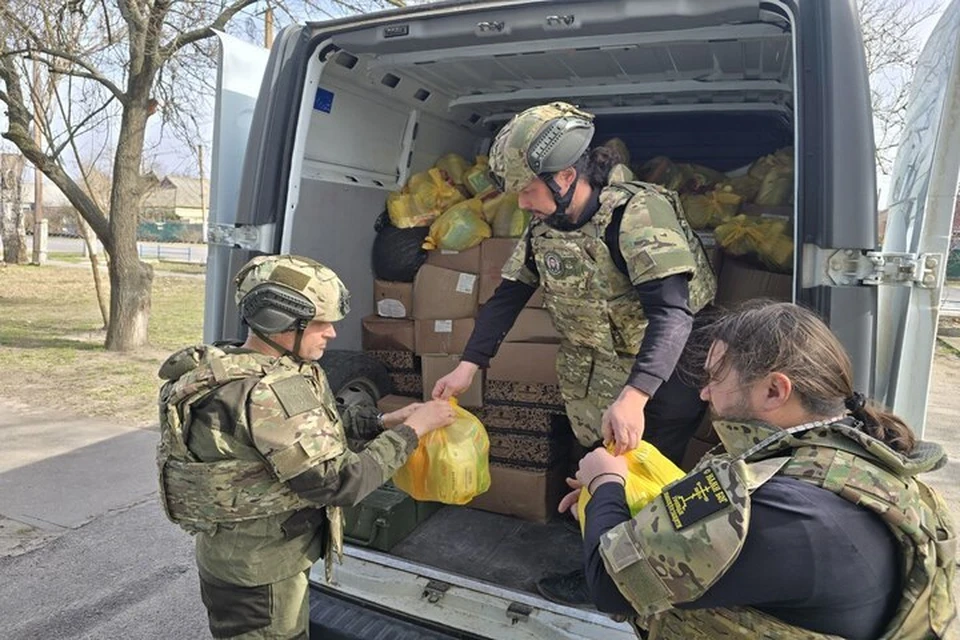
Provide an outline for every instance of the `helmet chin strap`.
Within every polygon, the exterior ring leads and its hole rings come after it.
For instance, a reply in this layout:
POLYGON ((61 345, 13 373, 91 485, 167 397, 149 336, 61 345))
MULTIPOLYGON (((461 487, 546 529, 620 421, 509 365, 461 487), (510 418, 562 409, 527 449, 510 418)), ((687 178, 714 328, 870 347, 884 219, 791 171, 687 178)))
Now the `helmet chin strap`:
POLYGON ((576 182, 579 175, 575 173, 574 179, 567 191, 566 195, 561 195, 560 188, 555 179, 555 175, 550 175, 542 178, 552 194, 556 207, 555 211, 544 219, 543 222, 552 228, 563 231, 575 230, 577 227, 576 223, 570 220, 567 214, 567 209, 571 203, 574 195, 576 182))
POLYGON ((305 321, 298 321, 296 325, 296 334, 294 344, 292 350, 287 349, 272 339, 266 334, 251 326, 249 328, 254 334, 264 342, 279 352, 281 356, 286 355, 298 362, 307 362, 300 354, 300 347, 303 335, 306 325, 305 321))

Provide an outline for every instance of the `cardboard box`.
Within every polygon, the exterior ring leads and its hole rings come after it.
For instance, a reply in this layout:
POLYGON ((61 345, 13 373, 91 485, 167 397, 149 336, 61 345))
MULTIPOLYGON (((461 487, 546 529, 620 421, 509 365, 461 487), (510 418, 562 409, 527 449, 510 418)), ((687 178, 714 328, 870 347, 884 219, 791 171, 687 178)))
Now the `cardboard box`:
POLYGON ((558 435, 562 433, 570 433, 569 422, 565 414, 559 413, 553 409, 507 405, 500 405, 485 403, 484 407, 478 410, 475 414, 489 431, 497 429, 550 436, 558 435))
POLYGON ((474 274, 479 274, 481 265, 481 244, 469 249, 457 252, 457 251, 438 249, 427 252, 427 257, 426 264, 462 272, 474 274))
POLYGON ((517 382, 498 380, 487 380, 484 387, 484 400, 500 404, 527 406, 556 409, 558 411, 564 411, 564 402, 558 385, 552 385, 524 382, 517 382))
POLYGON ((561 336, 554 326, 552 317, 547 309, 525 308, 520 313, 511 329, 505 337, 504 342, 545 343, 560 343, 561 336))
POLYGON ((722 268, 718 282, 718 288, 716 302, 719 306, 731 307, 748 300, 759 298, 763 298, 781 301, 791 301, 793 290, 793 276, 789 274, 780 274, 759 269, 728 255, 724 255, 722 268))
MULTIPOLYGON (((514 238, 490 238, 483 241, 480 246, 481 250, 479 297, 479 303, 483 304, 491 297, 501 281, 501 273, 504 265, 511 255, 519 239, 514 238)), ((526 304, 526 307, 543 308, 543 294, 541 287, 526 304)))
POLYGON ((491 380, 536 383, 547 385, 559 385, 556 370, 556 359, 559 348, 558 344, 518 343, 502 343, 496 356, 490 361, 490 365, 487 371, 487 379, 491 380))
POLYGON ((385 413, 389 413, 403 408, 413 403, 421 401, 420 397, 414 397, 395 395, 391 394, 383 397, 377 402, 377 407, 380 412, 385 413))
POLYGON ((561 461, 565 461, 569 454, 570 442, 570 437, 546 437, 539 435, 513 433, 487 429, 490 444, 489 453, 491 462, 501 463, 532 470, 545 470, 553 467, 561 461))
MULTIPOLYGON (((422 369, 422 400, 431 400, 433 387, 440 378, 454 370, 460 362, 460 355, 426 355, 421 357, 422 369)), ((459 403, 465 407, 481 407, 483 403, 483 387, 484 371, 478 371, 474 377, 472 384, 465 392, 458 397, 459 403)))
POLYGON ((557 516, 557 507, 567 488, 565 483, 566 465, 559 464, 549 470, 526 470, 495 464, 490 464, 491 485, 488 491, 468 503, 468 507, 517 517, 530 521, 544 523, 557 516))
POLYGON ((376 315, 371 315, 362 319, 362 346, 364 350, 392 350, 415 351, 415 325, 413 320, 386 318, 382 318, 376 315))
POLYGON ((374 306, 378 316, 390 318, 412 318, 413 308, 413 283, 395 282, 376 279, 374 285, 374 306))
POLYGON ((470 318, 453 320, 448 319, 426 320, 415 320, 415 332, 418 355, 429 354, 462 354, 476 323, 470 318))
POLYGON ((414 317, 419 320, 474 318, 478 305, 478 275, 470 274, 425 264, 419 270, 414 281, 414 317))

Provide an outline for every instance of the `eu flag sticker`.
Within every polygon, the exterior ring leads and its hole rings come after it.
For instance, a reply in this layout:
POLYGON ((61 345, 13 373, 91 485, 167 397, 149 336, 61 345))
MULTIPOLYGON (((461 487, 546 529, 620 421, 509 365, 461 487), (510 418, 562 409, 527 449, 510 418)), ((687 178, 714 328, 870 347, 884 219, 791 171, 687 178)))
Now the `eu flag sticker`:
POLYGON ((680 530, 697 522, 716 512, 729 506, 731 501, 717 479, 713 469, 708 467, 695 474, 689 476, 678 482, 666 490, 662 494, 671 522, 676 530, 680 530))
POLYGON ((334 96, 334 93, 328 90, 318 87, 315 97, 314 104, 314 109, 327 113, 331 113, 334 96))

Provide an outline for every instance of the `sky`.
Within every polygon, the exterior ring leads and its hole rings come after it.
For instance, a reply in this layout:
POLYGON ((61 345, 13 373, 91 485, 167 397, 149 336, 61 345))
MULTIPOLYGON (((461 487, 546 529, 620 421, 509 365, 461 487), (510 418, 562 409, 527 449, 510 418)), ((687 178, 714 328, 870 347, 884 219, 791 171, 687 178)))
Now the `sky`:
MULTIPOLYGON (((162 175, 167 174, 199 175, 201 170, 197 149, 197 145, 204 146, 203 173, 209 176, 212 139, 213 135, 212 101, 200 98, 195 106, 196 116, 200 129, 200 137, 192 147, 172 135, 169 130, 164 131, 160 125, 160 118, 156 115, 149 120, 145 163, 162 175)), ((916 34, 918 42, 925 42, 935 26, 944 9, 949 2, 945 0, 911 0, 924 5, 939 4, 940 8, 935 15, 928 19, 918 27, 916 34)), ((262 31, 255 33, 255 29, 260 25, 261 16, 247 17, 247 39, 251 41, 262 38, 262 31)), ((889 176, 878 175, 878 189, 880 193, 880 203, 884 201, 889 182, 889 176)), ((115 132, 109 127, 97 136, 98 140, 106 139, 109 144, 115 132)), ((14 151, 11 143, 3 140, 0 144, 0 150, 7 152, 14 151)), ((24 180, 32 180, 32 174, 28 172, 24 180)), ((0 115, 0 127, 5 125, 0 115)))

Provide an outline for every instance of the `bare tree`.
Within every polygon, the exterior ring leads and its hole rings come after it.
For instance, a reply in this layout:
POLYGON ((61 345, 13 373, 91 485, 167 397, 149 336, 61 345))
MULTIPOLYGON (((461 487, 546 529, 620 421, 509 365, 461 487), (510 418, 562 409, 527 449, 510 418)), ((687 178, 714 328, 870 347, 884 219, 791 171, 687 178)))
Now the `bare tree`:
POLYGON ((914 70, 923 45, 918 32, 921 25, 939 12, 942 0, 857 0, 870 83, 875 130, 876 158, 879 171, 885 175, 890 173, 903 127, 914 70))
MULTIPOLYGON (((146 183, 142 169, 148 120, 158 112, 164 125, 169 125, 196 139, 196 122, 190 113, 198 94, 187 76, 210 83, 201 70, 210 68, 213 30, 222 30, 246 13, 259 0, 8 0, 0 4, 0 99, 7 106, 8 128, 2 135, 63 192, 103 245, 109 258, 110 308, 105 347, 111 350, 131 350, 146 344, 153 268, 139 259, 136 242, 137 214, 146 183), (108 202, 99 204, 75 177, 78 160, 77 139, 95 139, 109 128, 113 136, 112 183, 108 202)), ((317 0, 312 13, 331 16, 385 5, 378 1, 358 6, 344 0, 317 0)))
POLYGON ((0 238, 3 248, 3 262, 9 264, 20 264, 26 262, 27 254, 22 205, 22 177, 24 165, 23 156, 18 153, 2 153, 0 157, 0 238))

